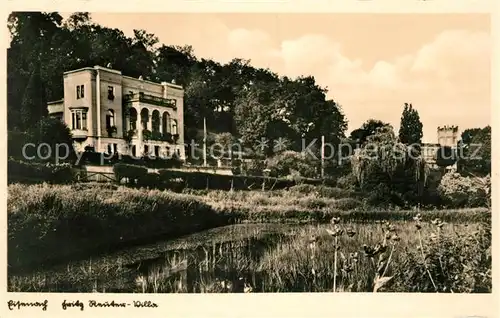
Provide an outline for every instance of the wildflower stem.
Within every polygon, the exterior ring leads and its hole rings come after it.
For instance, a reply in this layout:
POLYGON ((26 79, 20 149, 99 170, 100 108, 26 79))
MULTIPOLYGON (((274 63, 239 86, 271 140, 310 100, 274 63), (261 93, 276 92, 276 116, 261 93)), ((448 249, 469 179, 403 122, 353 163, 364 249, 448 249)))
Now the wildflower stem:
POLYGON ((418 232, 420 248, 423 260, 424 266, 427 272, 433 286, 436 291, 438 291, 438 290, 435 284, 431 274, 427 267, 425 256, 423 251, 423 247, 421 235, 420 231, 416 231, 418 232))
POLYGON ((337 250, 338 238, 339 237, 335 236, 335 244, 334 261, 334 270, 333 287, 333 292, 336 292, 336 285, 337 267, 337 250))
POLYGON ((383 272, 381 276, 382 277, 384 277, 387 270, 393 254, 393 252, 395 248, 395 244, 393 244, 389 255, 387 263, 383 272))

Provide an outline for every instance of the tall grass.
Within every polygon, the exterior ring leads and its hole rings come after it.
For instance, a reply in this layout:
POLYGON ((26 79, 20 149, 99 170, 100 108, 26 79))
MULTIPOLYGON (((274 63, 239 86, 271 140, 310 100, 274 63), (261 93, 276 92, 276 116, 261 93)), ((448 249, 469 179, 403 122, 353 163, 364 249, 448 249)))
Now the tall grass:
POLYGON ((85 188, 78 186, 23 185, 15 184, 8 187, 8 260, 11 267, 27 266, 32 263, 38 263, 81 254, 97 249, 105 251, 120 243, 149 238, 159 235, 177 236, 183 234, 191 233, 227 223, 209 206, 201 202, 192 196, 152 190, 144 191, 122 188, 114 190, 103 187, 85 188))
POLYGON ((491 292, 492 286, 491 271, 491 229, 489 224, 446 224, 440 220, 363 224, 346 222, 338 218, 334 225, 311 225, 289 228, 284 236, 262 236, 257 234, 232 241, 198 240, 198 245, 181 245, 151 260, 125 261, 123 257, 89 260, 50 272, 36 272, 29 275, 9 277, 9 291, 105 291, 151 293, 166 292, 193 292, 202 293, 225 292, 385 292, 491 292))
MULTIPOLYGON (((296 189, 265 192, 259 191, 247 192, 225 191, 191 191, 187 193, 177 193, 157 190, 133 189, 111 185, 84 184, 66 185, 28 185, 13 184, 8 187, 8 261, 11 270, 64 259, 78 257, 99 251, 106 252, 122 245, 163 236, 173 237, 209 228, 228 224, 250 222, 271 222, 326 223, 333 217, 341 217, 344 221, 369 222, 387 220, 409 221, 416 213, 412 210, 387 210, 367 208, 355 198, 341 196, 350 194, 334 188, 318 187, 323 194, 296 189)), ((444 210, 422 211, 423 220, 438 218, 448 222, 477 222, 490 220, 490 211, 486 209, 470 209, 466 210, 444 210)))

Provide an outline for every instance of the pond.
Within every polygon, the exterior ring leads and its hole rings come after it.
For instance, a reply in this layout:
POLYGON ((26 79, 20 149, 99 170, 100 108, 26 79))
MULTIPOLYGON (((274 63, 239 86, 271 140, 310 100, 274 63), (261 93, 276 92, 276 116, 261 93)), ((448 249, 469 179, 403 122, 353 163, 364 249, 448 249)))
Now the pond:
MULTIPOLYGON (((336 250, 334 240, 327 230, 331 225, 252 224, 228 226, 209 230, 177 239, 119 251, 103 256, 67 264, 27 275, 9 277, 9 291, 67 292, 161 293, 288 292, 332 291, 334 284, 337 291, 371 291, 377 270, 377 261, 363 256, 363 244, 374 246, 384 240, 384 232, 381 223, 353 223, 342 226, 350 234, 339 237, 336 250)), ((393 224, 400 239, 395 242, 391 260, 392 264, 387 270, 387 274, 392 274, 393 269, 406 261, 410 254, 418 255, 418 242, 414 225, 408 222, 398 222, 393 224)), ((473 225, 447 224, 443 231, 450 234, 474 231, 477 227, 473 225)), ((430 237, 434 230, 430 225, 422 228, 423 237, 430 237)))

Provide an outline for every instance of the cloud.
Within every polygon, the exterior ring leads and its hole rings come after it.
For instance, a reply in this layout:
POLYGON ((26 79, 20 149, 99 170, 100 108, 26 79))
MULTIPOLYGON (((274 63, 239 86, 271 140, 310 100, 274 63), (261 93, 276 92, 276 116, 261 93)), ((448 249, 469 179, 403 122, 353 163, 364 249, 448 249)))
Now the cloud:
MULTIPOLYGON (((490 123, 490 57, 491 39, 487 32, 463 30, 444 30, 426 43, 422 43, 414 52, 394 57, 383 57, 370 65, 358 58, 354 58, 346 54, 343 46, 352 43, 338 43, 334 37, 326 33, 304 34, 282 38, 263 29, 230 28, 215 16, 204 16, 202 23, 196 15, 175 17, 179 32, 165 29, 162 15, 157 20, 149 19, 149 27, 142 27, 159 36, 161 42, 171 44, 192 44, 198 57, 211 58, 223 63, 235 58, 248 58, 255 67, 269 68, 278 74, 294 77, 301 75, 313 75, 320 85, 329 89, 328 95, 341 104, 349 122, 349 130, 356 129, 369 118, 375 118, 389 122, 398 129, 403 104, 410 101, 418 111, 424 126, 424 140, 436 142, 436 127, 448 124, 457 124, 461 129, 484 126, 490 123)), ((378 45, 399 45, 387 39, 379 38, 378 45)), ((348 39, 357 45, 368 39, 348 39)), ((367 41, 366 50, 370 50, 370 45, 367 41)))
MULTIPOLYGON (((261 32, 245 33, 245 43, 259 43, 255 46, 256 50, 252 52, 252 46, 246 46, 246 54, 247 58, 266 56, 266 52, 282 61, 279 74, 291 76, 314 75, 320 85, 330 87, 330 97, 335 98, 343 107, 350 122, 349 129, 355 129, 371 117, 391 122, 397 130, 404 102, 411 102, 418 110, 424 126, 424 139, 434 142, 436 126, 447 124, 457 124, 463 128, 483 126, 489 123, 490 103, 489 81, 490 65, 490 36, 484 32, 473 32, 465 30, 449 30, 439 34, 430 42, 423 45, 415 53, 397 57, 392 60, 378 60, 371 69, 365 69, 361 60, 349 58, 342 53, 342 46, 326 36, 319 34, 313 34, 283 41, 279 47, 270 46, 271 41, 261 32), (256 35, 255 39, 247 38, 252 34, 256 35)), ((261 63, 252 63, 257 67, 261 63)))

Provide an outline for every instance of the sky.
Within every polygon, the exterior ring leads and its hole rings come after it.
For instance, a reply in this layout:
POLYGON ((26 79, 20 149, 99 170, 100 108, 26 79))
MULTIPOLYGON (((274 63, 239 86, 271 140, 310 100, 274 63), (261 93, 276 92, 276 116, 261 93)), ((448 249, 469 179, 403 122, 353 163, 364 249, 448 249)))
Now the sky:
POLYGON ((398 131, 404 102, 411 103, 418 111, 423 124, 424 142, 437 142, 437 126, 458 125, 460 130, 490 125, 490 53, 491 47, 489 15, 476 14, 402 14, 274 13, 92 13, 93 21, 105 26, 121 29, 128 36, 133 36, 133 29, 143 29, 158 36, 160 43, 168 45, 192 45, 196 57, 209 58, 223 63, 235 58, 250 59, 253 66, 267 68, 283 76, 313 75, 319 85, 328 89, 328 96, 341 105, 349 123, 348 131, 358 128, 368 119, 378 119, 389 123, 398 131))

